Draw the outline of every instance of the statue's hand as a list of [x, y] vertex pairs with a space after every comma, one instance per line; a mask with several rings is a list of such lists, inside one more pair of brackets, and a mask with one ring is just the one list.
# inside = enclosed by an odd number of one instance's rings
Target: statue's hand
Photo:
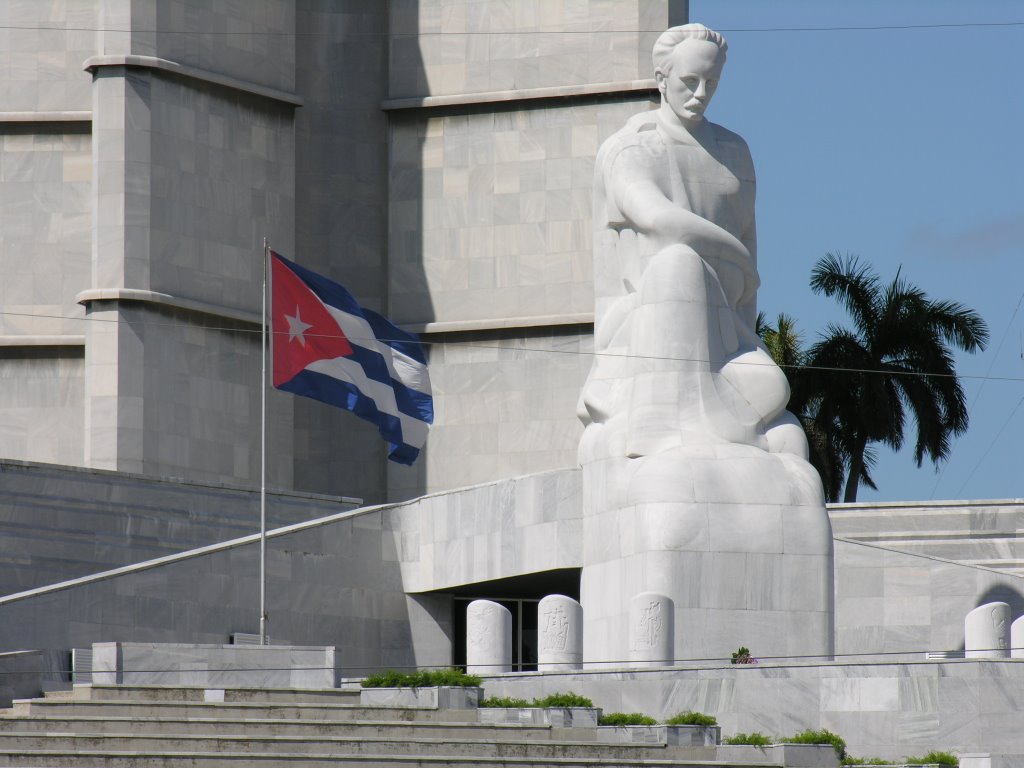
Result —
[[760, 283], [750, 251], [743, 242], [723, 228], [689, 211], [674, 206], [662, 215], [655, 217], [647, 238], [653, 241], [656, 252], [677, 244], [687, 245], [700, 255], [717, 274], [723, 290], [730, 306], [735, 307], [749, 300], [755, 295]]

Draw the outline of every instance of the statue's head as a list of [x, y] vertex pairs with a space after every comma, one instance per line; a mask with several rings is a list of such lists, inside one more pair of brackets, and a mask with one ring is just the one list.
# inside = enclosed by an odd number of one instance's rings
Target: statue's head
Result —
[[662, 95], [662, 107], [669, 109], [683, 124], [694, 125], [701, 121], [703, 114], [715, 91], [726, 59], [727, 45], [722, 35], [700, 24], [695, 23], [670, 28], [660, 35], [653, 48], [653, 58], [656, 82]]

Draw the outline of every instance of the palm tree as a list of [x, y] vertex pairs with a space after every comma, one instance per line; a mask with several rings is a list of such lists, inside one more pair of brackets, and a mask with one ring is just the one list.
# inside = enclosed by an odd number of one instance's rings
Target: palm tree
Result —
[[[951, 345], [972, 353], [984, 349], [989, 337], [987, 326], [978, 314], [956, 302], [930, 300], [923, 291], [897, 276], [887, 285], [855, 256], [843, 257], [830, 253], [817, 262], [810, 277], [812, 290], [837, 299], [849, 312], [853, 325], [852, 330], [829, 324], [821, 340], [806, 352], [807, 376], [800, 386], [809, 392], [807, 417], [820, 435], [846, 464], [844, 502], [856, 501], [859, 483], [875, 488], [869, 472], [874, 462], [873, 444], [882, 443], [897, 451], [903, 446], [908, 409], [916, 424], [915, 462], [920, 467], [925, 456], [936, 464], [948, 456], [952, 437], [963, 433], [969, 424], [965, 395], [956, 374]], [[838, 500], [837, 485], [829, 499]]]
[[[841, 434], [834, 424], [829, 424], [827, 414], [821, 410], [822, 398], [815, 388], [818, 383], [814, 370], [807, 367], [808, 354], [794, 319], [784, 313], [779, 314], [773, 325], [768, 322], [764, 313], [759, 311], [756, 322], [756, 331], [773, 360], [785, 371], [790, 384], [791, 394], [787, 407], [801, 422], [808, 440], [809, 460], [821, 477], [825, 494], [829, 500], [836, 500], [842, 490], [848, 458], [842, 442], [837, 437]], [[874, 487], [869, 476], [866, 481]]]

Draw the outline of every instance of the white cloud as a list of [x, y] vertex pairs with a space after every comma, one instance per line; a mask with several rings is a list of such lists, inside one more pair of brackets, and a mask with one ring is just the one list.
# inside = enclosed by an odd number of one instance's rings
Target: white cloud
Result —
[[989, 260], [1001, 258], [1024, 251], [1024, 210], [980, 221], [956, 230], [943, 224], [919, 225], [907, 236], [907, 247], [913, 252], [948, 260], [983, 259]]

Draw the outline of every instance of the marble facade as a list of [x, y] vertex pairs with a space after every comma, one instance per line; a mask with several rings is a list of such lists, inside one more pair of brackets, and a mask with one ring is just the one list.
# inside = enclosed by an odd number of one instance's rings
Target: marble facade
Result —
[[583, 476], [583, 560], [580, 598], [584, 609], [584, 656], [587, 663], [664, 663], [683, 658], [714, 658], [747, 639], [772, 656], [829, 656], [832, 652], [832, 535], [819, 476], [807, 461], [807, 441], [797, 419], [785, 410], [790, 393], [786, 376], [766, 352], [755, 330], [758, 278], [754, 216], [756, 181], [750, 152], [742, 138], [704, 117], [726, 65], [728, 45], [720, 34], [698, 23], [666, 29], [654, 43], [652, 64], [661, 97], [659, 108], [634, 114], [600, 146], [595, 163], [593, 209], [594, 246], [595, 356], [577, 408], [585, 428], [578, 447]]
[[[534, 696], [571, 689], [589, 696], [608, 711], [640, 711], [667, 716], [687, 707], [717, 715], [725, 735], [743, 729], [783, 735], [805, 728], [828, 728], [843, 735], [857, 754], [899, 757], [941, 747], [972, 752], [1024, 753], [1015, 724], [1021, 707], [1016, 659], [927, 658], [925, 652], [964, 653], [964, 617], [985, 602], [1006, 602], [1011, 620], [1024, 616], [1024, 578], [1013, 574], [838, 538], [836, 542], [836, 659], [772, 659], [743, 639], [760, 664], [732, 666], [726, 653], [712, 660], [685, 660], [655, 669], [567, 670], [491, 676], [485, 681], [487, 695]], [[463, 585], [580, 567], [582, 496], [579, 469], [514, 478], [390, 505], [337, 512], [272, 530], [268, 542], [269, 631], [274, 644], [335, 646], [340, 675], [361, 676], [369, 668], [447, 665], [453, 654], [452, 593]], [[62, 670], [68, 650], [117, 637], [124, 643], [226, 643], [232, 633], [256, 631], [259, 536], [252, 534], [222, 543], [0, 597], [0, 653], [30, 646]], [[176, 485], [137, 477], [114, 494], [143, 506], [183, 506], [189, 494]], [[88, 471], [24, 465], [24, 474], [44, 473], [52, 496], [71, 496], [99, 480]], [[235, 491], [209, 486], [192, 489], [211, 504], [246, 506]], [[3, 515], [23, 522], [40, 513], [22, 501], [1, 508]], [[288, 496], [283, 502], [312, 505], [321, 515], [341, 502]], [[69, 535], [68, 549], [87, 546], [88, 535]], [[1011, 514], [1014, 502], [988, 506]]]
[[[258, 483], [260, 253], [263, 236], [280, 251], [346, 285], [363, 303], [426, 335], [435, 374], [438, 416], [426, 459], [413, 469], [388, 467], [373, 429], [319, 404], [270, 393], [270, 480], [273, 487], [384, 500], [573, 464], [580, 430], [572, 411], [591, 347], [589, 177], [599, 140], [654, 92], [643, 63], [656, 29], [686, 20], [685, 1], [509, 4], [500, 0], [334, 1], [311, 6], [278, 0], [243, 6], [219, 1], [196, 6], [177, 0], [47, 0], [0, 7], [7, 55], [0, 64], [0, 264], [9, 278], [0, 289], [0, 374], [15, 384], [0, 391], [0, 434], [8, 458], [238, 484]], [[467, 387], [461, 375], [494, 352], [501, 360], [500, 385]]]
[[[704, 445], [686, 455], [687, 477], [650, 461], [646, 475], [620, 472], [627, 456], [596, 456], [585, 483], [576, 465], [582, 427], [573, 413], [596, 343], [591, 185], [598, 147], [631, 115], [657, 103], [648, 57], [656, 31], [686, 19], [686, 2], [457, 1], [190, 3], [181, 0], [50, 0], [0, 5], [7, 55], [0, 60], [0, 268], [0, 438], [13, 463], [0, 467], [0, 517], [24, 543], [0, 560], [0, 650], [34, 647], [50, 662], [97, 641], [224, 643], [232, 633], [256, 630], [258, 543], [252, 489], [258, 479], [259, 256], [263, 237], [298, 261], [345, 284], [366, 304], [425, 334], [439, 415], [424, 459], [413, 469], [388, 466], [373, 428], [316, 403], [270, 393], [270, 480], [278, 509], [268, 555], [270, 634], [275, 643], [331, 646], [338, 671], [358, 676], [370, 668], [444, 666], [453, 659], [453, 594], [469, 585], [586, 570], [580, 605], [564, 602], [566, 623], [546, 623], [546, 673], [524, 682], [506, 674], [488, 682], [491, 694], [573, 683], [611, 709], [692, 707], [719, 714], [730, 727], [785, 732], [804, 727], [834, 727], [860, 748], [897, 757], [902, 746], [1023, 749], [1008, 733], [1020, 708], [1018, 670], [1005, 656], [933, 664], [923, 653], [982, 653], [993, 638], [965, 632], [964, 616], [998, 601], [1000, 634], [1024, 615], [1024, 581], [981, 565], [876, 546], [894, 533], [848, 509], [838, 515], [856, 535], [833, 540], [814, 480], [808, 476], [773, 405], [743, 450]], [[1004, 533], [999, 544], [968, 535], [975, 561], [1002, 549], [1016, 553], [1013, 504], [972, 515], [970, 532]], [[742, 643], [760, 657], [839, 656], [865, 663], [773, 662], [739, 671], [717, 663]], [[576, 670], [589, 637], [592, 660], [660, 669]], [[738, 484], [721, 459], [745, 463], [757, 451], [757, 466]], [[639, 388], [656, 399], [666, 371], [645, 370]], [[352, 511], [341, 493], [371, 501], [416, 499]], [[477, 666], [507, 668], [505, 649]], [[495, 631], [507, 640], [512, 626], [504, 613]], [[736, 307], [715, 306], [719, 326]], [[602, 510], [620, 493], [630, 504]]]

